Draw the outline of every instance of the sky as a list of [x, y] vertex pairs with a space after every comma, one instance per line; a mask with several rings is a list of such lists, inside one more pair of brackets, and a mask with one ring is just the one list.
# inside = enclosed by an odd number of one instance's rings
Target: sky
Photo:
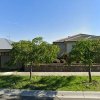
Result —
[[52, 43], [53, 41], [68, 37], [69, 36], [75, 35], [80, 33], [87, 34], [95, 35], [100, 36], [100, 0], [0, 0], [0, 38], [4, 38], [9, 39], [13, 41], [27, 40], [31, 40], [34, 38], [39, 37], [43, 37], [43, 40], [49, 42], [47, 43]]

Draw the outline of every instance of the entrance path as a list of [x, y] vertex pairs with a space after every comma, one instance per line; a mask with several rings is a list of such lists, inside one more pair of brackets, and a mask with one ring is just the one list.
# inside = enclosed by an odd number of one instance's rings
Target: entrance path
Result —
[[[56, 75], [61, 76], [70, 76], [77, 75], [84, 76], [88, 76], [88, 72], [32, 72], [32, 75], [47, 76], [48, 75], [58, 76]], [[21, 75], [25, 76], [26, 75], [30, 75], [30, 72], [0, 72], [0, 75]], [[100, 72], [91, 72], [92, 76], [100, 76]]]

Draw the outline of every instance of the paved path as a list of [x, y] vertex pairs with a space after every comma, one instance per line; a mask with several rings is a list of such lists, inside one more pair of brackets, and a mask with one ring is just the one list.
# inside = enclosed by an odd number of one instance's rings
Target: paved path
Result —
[[[77, 75], [84, 76], [88, 76], [88, 72], [32, 72], [32, 75], [36, 75], [43, 76], [51, 75], [58, 76], [56, 75], [62, 76], [66, 76]], [[28, 72], [0, 72], [0, 75], [30, 75], [30, 73]], [[100, 72], [91, 72], [92, 76], [100, 76]]]
[[81, 98], [86, 99], [90, 98], [93, 99], [91, 98], [98, 99], [100, 100], [100, 92], [96, 92], [82, 91], [48, 91], [34, 90], [29, 90], [19, 89], [21, 90], [17, 89], [10, 89], [12, 90], [8, 89], [0, 89], [0, 96], [6, 95], [7, 96], [18, 96], [22, 97], [20, 96], [32, 97], [45, 98], [43, 97], [47, 98], [51, 97], [49, 98]]

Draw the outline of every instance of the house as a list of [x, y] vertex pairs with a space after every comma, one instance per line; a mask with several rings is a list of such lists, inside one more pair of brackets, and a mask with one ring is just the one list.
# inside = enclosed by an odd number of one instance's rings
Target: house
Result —
[[85, 34], [76, 34], [78, 35], [69, 36], [66, 38], [62, 38], [64, 39], [57, 40], [53, 42], [54, 45], [58, 45], [60, 48], [60, 54], [58, 55], [60, 55], [66, 52], [69, 53], [71, 51], [73, 44], [75, 44], [76, 41], [82, 39], [100, 39], [100, 36], [91, 35]]
[[[10, 60], [11, 57], [10, 57], [9, 53], [12, 48], [12, 45], [10, 45], [14, 42], [12, 41], [7, 39], [1, 38], [0, 39], [0, 67], [3, 68], [8, 66], [5, 64], [5, 63]], [[18, 62], [16, 66], [13, 66], [13, 68], [18, 69], [16, 68], [21, 68], [22, 66], [23, 65], [19, 63]]]
[[1, 38], [0, 39], [0, 67], [5, 67], [6, 66], [5, 63], [9, 60], [10, 60], [9, 52], [12, 48], [11, 43], [12, 45], [13, 41], [7, 39]]

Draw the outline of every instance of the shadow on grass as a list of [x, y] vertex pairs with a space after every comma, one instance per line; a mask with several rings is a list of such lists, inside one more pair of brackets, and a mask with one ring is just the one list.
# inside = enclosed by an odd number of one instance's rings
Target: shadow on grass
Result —
[[10, 88], [13, 84], [17, 84], [17, 82], [21, 81], [23, 78], [17, 75], [18, 76], [14, 75], [10, 75], [6, 76], [0, 76], [0, 88]]
[[[54, 100], [54, 97], [53, 99], [52, 96], [56, 97], [57, 91], [54, 91], [60, 88], [70, 86], [76, 78], [75, 76], [67, 76], [69, 77], [63, 76], [41, 76], [43, 77], [37, 76], [37, 78], [36, 80], [34, 76], [32, 80], [34, 82], [30, 82], [27, 80], [29, 79], [21, 76], [16, 75], [18, 76], [14, 75], [10, 75], [6, 76], [0, 76], [0, 88], [11, 88], [10, 87], [12, 83], [19, 84], [16, 82], [20, 82], [20, 83], [24, 81], [27, 83], [21, 86], [23, 87], [19, 88], [20, 89], [29, 89], [33, 91], [30, 92], [29, 90], [25, 91], [20, 91], [20, 93], [18, 94], [17, 95], [15, 91], [14, 93], [15, 90], [11, 90], [7, 89], [3, 90], [1, 89], [0, 91], [2, 94], [2, 91], [4, 91], [4, 94], [8, 94], [13, 92], [13, 94], [12, 96], [16, 95], [15, 96], [19, 95], [19, 99], [18, 97], [17, 99], [15, 98], [9, 98], [11, 99], [7, 98], [6, 100], [24, 100], [23, 98], [25, 97], [25, 100], [33, 100], [33, 99], [36, 100]], [[30, 97], [30, 99], [27, 95], [26, 97], [26, 94], [30, 94], [34, 95], [34, 97]], [[42, 98], [44, 97], [47, 96], [51, 97], [51, 98]], [[42, 91], [44, 90], [54, 90], [52, 91]], [[0, 96], [0, 98], [2, 98], [3, 100], [3, 96]], [[21, 95], [24, 94], [24, 96]], [[38, 91], [39, 90], [41, 91]]]
[[42, 77], [39, 81], [35, 82], [33, 82], [30, 84], [28, 84], [22, 87], [22, 88], [26, 89], [28, 86], [28, 89], [35, 90], [53, 90], [54, 91], [60, 88], [70, 86], [72, 81], [74, 81], [76, 77], [72, 76], [64, 77], [66, 76], [52, 76], [54, 77], [50, 76], [42, 76]]
[[[0, 76], [0, 88], [12, 89], [16, 88], [14, 89], [23, 89], [38, 90], [52, 90], [54, 91], [64, 87], [71, 86], [76, 78], [75, 76], [66, 76], [68, 77], [64, 76], [36, 76], [37, 78], [36, 80], [34, 75], [31, 82], [29, 81], [29, 77], [24, 77], [16, 75], [9, 75], [7, 76]], [[15, 84], [14, 86], [12, 85]]]

